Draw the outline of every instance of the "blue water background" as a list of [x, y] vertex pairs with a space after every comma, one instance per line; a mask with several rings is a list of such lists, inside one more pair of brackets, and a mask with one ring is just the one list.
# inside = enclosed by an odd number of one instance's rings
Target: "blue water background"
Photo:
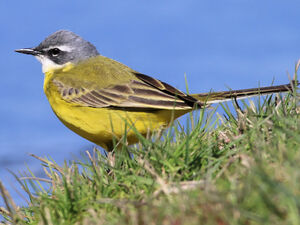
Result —
[[[190, 93], [222, 90], [254, 87], [269, 85], [275, 78], [275, 84], [288, 83], [287, 71], [293, 73], [295, 63], [300, 57], [300, 1], [287, 1], [267, 0], [263, 1], [237, 0], [220, 1], [182, 0], [149, 1], [119, 0], [101, 1], [97, 0], [83, 1], [74, 0], [70, 1], [53, 0], [51, 1], [0, 1], [0, 51], [1, 80], [0, 85], [0, 179], [10, 192], [18, 204], [25, 204], [13, 188], [19, 186], [6, 169], [16, 172], [26, 170], [25, 164], [37, 174], [41, 174], [39, 162], [29, 157], [28, 152], [41, 156], [50, 156], [59, 163], [78, 157], [80, 152], [92, 149], [94, 145], [75, 134], [63, 126], [53, 113], [43, 92], [43, 76], [39, 62], [32, 57], [14, 53], [14, 49], [35, 46], [48, 35], [59, 29], [70, 29], [95, 44], [101, 54], [119, 61], [141, 72], [155, 77], [185, 91], [184, 73], [187, 75]], [[4, 204], [0, 199], [0, 207]]]

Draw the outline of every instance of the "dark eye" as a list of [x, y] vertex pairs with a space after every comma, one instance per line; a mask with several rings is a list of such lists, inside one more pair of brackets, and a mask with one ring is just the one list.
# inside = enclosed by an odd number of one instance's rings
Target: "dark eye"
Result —
[[57, 48], [52, 48], [54, 49], [50, 49], [48, 52], [49, 54], [55, 57], [56, 56], [61, 52], [61, 50]]

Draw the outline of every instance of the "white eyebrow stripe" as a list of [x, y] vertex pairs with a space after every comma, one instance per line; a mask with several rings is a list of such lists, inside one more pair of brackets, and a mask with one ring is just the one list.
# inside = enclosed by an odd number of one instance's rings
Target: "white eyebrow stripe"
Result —
[[65, 45], [58, 45], [56, 46], [51, 46], [47, 48], [43, 49], [46, 51], [50, 50], [51, 49], [57, 48], [61, 50], [62, 51], [70, 52], [75, 48]]

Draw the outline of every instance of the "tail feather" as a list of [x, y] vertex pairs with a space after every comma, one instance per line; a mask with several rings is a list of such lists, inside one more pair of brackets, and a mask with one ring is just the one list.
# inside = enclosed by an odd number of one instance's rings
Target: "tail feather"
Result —
[[291, 83], [282, 85], [274, 86], [270, 86], [258, 88], [244, 89], [218, 92], [214, 92], [195, 94], [191, 94], [191, 96], [198, 100], [202, 102], [205, 102], [209, 104], [212, 103], [216, 103], [230, 100], [235, 99], [247, 98], [252, 96], [261, 95], [271, 94], [273, 93], [284, 92], [293, 91], [294, 87], [299, 85], [300, 83], [297, 81], [292, 81]]

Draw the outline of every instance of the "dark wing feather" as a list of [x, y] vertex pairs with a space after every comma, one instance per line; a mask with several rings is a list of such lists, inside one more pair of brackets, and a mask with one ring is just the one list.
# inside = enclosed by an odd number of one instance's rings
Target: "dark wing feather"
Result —
[[166, 83], [152, 77], [139, 73], [135, 73], [136, 77], [155, 88], [160, 90], [164, 93], [166, 93], [170, 95], [175, 96], [179, 99], [183, 100], [185, 103], [191, 107], [192, 107], [196, 104], [201, 107], [205, 105], [198, 102], [197, 103], [197, 99], [196, 99], [191, 96], [186, 94], [170, 85]]
[[67, 85], [61, 81], [53, 80], [53, 84], [57, 87], [62, 97], [65, 101], [75, 103], [81, 106], [100, 108], [114, 108], [149, 109], [173, 109], [177, 110], [184, 109], [189, 109], [198, 101], [190, 96], [189, 96], [169, 85], [165, 83], [145, 75], [140, 74], [136, 74], [136, 77], [140, 80], [132, 80], [126, 84], [120, 84], [105, 88], [99, 89], [88, 89], [87, 87], [75, 88]]

